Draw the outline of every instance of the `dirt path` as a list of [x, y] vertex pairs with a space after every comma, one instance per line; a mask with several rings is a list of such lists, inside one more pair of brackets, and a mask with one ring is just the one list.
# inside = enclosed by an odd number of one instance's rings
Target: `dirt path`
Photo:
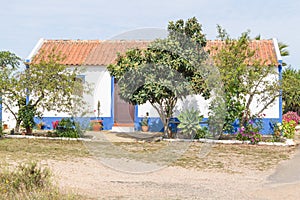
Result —
[[[81, 195], [86, 199], [220, 199], [224, 200], [228, 199], [257, 199], [261, 200], [276, 199], [299, 199], [300, 195], [300, 182], [286, 183], [273, 182], [271, 177], [279, 173], [277, 169], [270, 169], [262, 171], [252, 169], [246, 166], [248, 162], [243, 161], [236, 156], [226, 161], [237, 168], [236, 170], [223, 170], [223, 172], [214, 169], [206, 170], [201, 170], [187, 169], [180, 167], [167, 167], [148, 173], [135, 174], [122, 172], [107, 167], [108, 162], [114, 162], [114, 166], [119, 165], [123, 166], [116, 169], [126, 169], [126, 167], [139, 168], [149, 166], [153, 168], [149, 163], [147, 159], [140, 159], [139, 162], [124, 159], [124, 156], [131, 159], [130, 155], [120, 153], [121, 148], [113, 148], [106, 147], [102, 142], [100, 147], [93, 143], [102, 153], [98, 152], [102, 159], [108, 158], [112, 160], [105, 160], [105, 165], [99, 160], [92, 158], [78, 158], [70, 160], [61, 161], [53, 160], [46, 160], [52, 170], [59, 185], [63, 190], [72, 191]], [[132, 138], [117, 138], [112, 134], [96, 134], [97, 140], [104, 141], [132, 142]], [[289, 160], [280, 164], [280, 166], [288, 165]], [[115, 155], [114, 159], [111, 159], [111, 154]], [[129, 148], [130, 144], [124, 147]], [[117, 154], [122, 156], [118, 157]]]
[[48, 163], [56, 176], [59, 185], [65, 190], [70, 191], [70, 190], [82, 195], [88, 199], [282, 199], [283, 196], [286, 199], [297, 199], [295, 195], [295, 191], [299, 191], [300, 184], [278, 186], [270, 185], [267, 179], [275, 170], [271, 170], [264, 172], [256, 171], [244, 172], [241, 174], [219, 173], [198, 171], [179, 167], [168, 167], [152, 173], [142, 174], [132, 174], [115, 171], [101, 164], [101, 162], [91, 158], [85, 158], [71, 161], [57, 161], [49, 160]]

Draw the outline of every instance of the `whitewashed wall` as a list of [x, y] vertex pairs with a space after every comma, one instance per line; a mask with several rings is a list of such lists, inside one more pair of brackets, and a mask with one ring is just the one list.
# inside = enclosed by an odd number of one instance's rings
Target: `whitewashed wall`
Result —
[[[93, 111], [97, 110], [97, 104], [99, 99], [100, 103], [100, 116], [103, 117], [111, 117], [111, 78], [109, 73], [106, 68], [107, 67], [101, 66], [83, 66], [85, 70], [79, 75], [85, 75], [85, 82], [89, 84], [91, 87], [91, 93], [90, 95], [84, 94], [84, 98], [87, 103], [88, 114], [88, 117], [96, 117], [98, 113]], [[69, 117], [69, 115], [65, 113], [59, 113], [52, 111], [48, 112], [44, 112], [43, 118], [44, 117], [55, 117], [53, 116], [62, 117]], [[79, 105], [77, 106], [81, 106], [83, 105]]]
[[[93, 111], [97, 109], [97, 103], [99, 99], [101, 105], [100, 109], [101, 117], [111, 117], [111, 78], [109, 73], [106, 68], [107, 67], [101, 66], [84, 66], [85, 69], [81, 75], [85, 75], [85, 81], [91, 85], [91, 89], [92, 91], [91, 95], [83, 95], [88, 105], [89, 117], [96, 117], [97, 113]], [[15, 127], [15, 121], [12, 115], [3, 109], [3, 124], [8, 124], [9, 129]], [[54, 111], [43, 111], [43, 117], [71, 117], [66, 113], [58, 113]], [[76, 106], [82, 106], [81, 104]]]
[[[206, 100], [200, 95], [192, 95], [183, 100], [184, 101], [179, 100], [176, 105], [175, 109], [174, 114], [175, 117], [179, 115], [181, 111], [192, 107], [195, 109], [199, 110], [202, 116], [203, 114], [206, 119], [208, 117], [210, 100]], [[279, 118], [279, 97], [262, 113], [265, 114], [265, 118]], [[150, 117], [159, 117], [157, 111], [153, 108], [149, 102], [146, 103], [138, 106], [138, 117], [142, 117], [145, 116], [145, 113], [148, 112]], [[257, 96], [252, 102], [250, 106], [250, 111], [251, 109], [252, 114], [256, 114], [262, 109], [263, 105], [258, 104], [257, 101]], [[270, 76], [266, 79], [269, 81], [274, 81], [278, 80], [278, 74]], [[273, 69], [277, 71], [277, 66]]]

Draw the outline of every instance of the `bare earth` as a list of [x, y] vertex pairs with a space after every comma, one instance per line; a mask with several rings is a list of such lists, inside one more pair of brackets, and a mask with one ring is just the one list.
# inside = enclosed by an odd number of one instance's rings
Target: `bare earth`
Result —
[[81, 195], [88, 199], [298, 199], [300, 195], [299, 183], [280, 185], [272, 185], [267, 180], [268, 176], [274, 172], [274, 169], [265, 172], [255, 171], [239, 174], [212, 172], [206, 172], [178, 167], [168, 167], [152, 173], [140, 174], [131, 174], [116, 171], [102, 165], [101, 162], [91, 158], [83, 158], [70, 161], [58, 161], [48, 160], [48, 164], [56, 175], [57, 181], [63, 190], [72, 191]]
[[[224, 170], [212, 169], [203, 169], [185, 168], [178, 166], [171, 166], [160, 169], [150, 173], [145, 173], [135, 174], [118, 171], [102, 164], [101, 159], [91, 158], [74, 158], [70, 160], [47, 160], [46, 162], [52, 170], [58, 184], [65, 191], [69, 191], [74, 192], [80, 195], [85, 199], [223, 199], [286, 199], [299, 199], [300, 195], [300, 182], [287, 183], [275, 183], [270, 181], [269, 177], [276, 172], [276, 165], [271, 168], [262, 170], [252, 169], [241, 158], [235, 157], [231, 160], [230, 159], [224, 160], [220, 158], [223, 163], [228, 164], [229, 168]], [[286, 164], [289, 161], [284, 161], [278, 165]], [[237, 169], [234, 169], [235, 165]]]

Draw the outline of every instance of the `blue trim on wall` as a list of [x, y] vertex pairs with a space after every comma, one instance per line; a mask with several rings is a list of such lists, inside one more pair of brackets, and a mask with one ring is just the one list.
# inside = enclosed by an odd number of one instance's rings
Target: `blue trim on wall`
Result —
[[[273, 134], [273, 124], [280, 122], [280, 119], [276, 118], [266, 118], [262, 120], [263, 125], [263, 129], [261, 131], [262, 134], [266, 135]], [[148, 122], [149, 124], [149, 131], [152, 132], [163, 132], [164, 130], [163, 124], [159, 117], [150, 117]], [[56, 121], [60, 121], [60, 120], [65, 117], [45, 117], [41, 119], [39, 118], [35, 118], [35, 122], [37, 123], [44, 122], [45, 126], [45, 129], [49, 130], [53, 130], [52, 122]], [[79, 122], [82, 127], [87, 129], [91, 120], [95, 120], [97, 118], [95, 117], [82, 117], [78, 118], [75, 118], [75, 121]], [[112, 118], [110, 117], [101, 117], [101, 120], [103, 120], [103, 130], [111, 130], [112, 128]], [[141, 127], [140, 123], [142, 119], [142, 117], [136, 117], [135, 120], [135, 130], [140, 132], [141, 128]], [[237, 120], [234, 124], [235, 129], [237, 130], [239, 126], [239, 124]], [[207, 121], [209, 119], [204, 117], [203, 121]], [[207, 124], [201, 124], [201, 126], [207, 126]]]
[[2, 97], [0, 95], [0, 125], [1, 127], [0, 127], [2, 131]]
[[[30, 99], [28, 98], [30, 98], [29, 95], [29, 90], [26, 86], [26, 105], [28, 105]], [[29, 68], [29, 64], [24, 65], [26, 66], [26, 70], [30, 69]]]
[[104, 117], [104, 122], [102, 123], [106, 124], [108, 124], [104, 126], [105, 131], [106, 130], [111, 130], [113, 126], [114, 122], [114, 78], [112, 75], [111, 80], [111, 116], [110, 118], [106, 118], [106, 120]]
[[[45, 125], [45, 129], [48, 130], [53, 130], [53, 127], [52, 122], [59, 121], [60, 121], [64, 118], [72, 118], [70, 117], [43, 117], [42, 119], [37, 117], [35, 117], [34, 120], [36, 124], [43, 122]], [[95, 120], [98, 118], [94, 117], [77, 117], [79, 118], [74, 118], [75, 121], [78, 122], [83, 129], [88, 129], [91, 120]], [[111, 130], [112, 128], [111, 117], [100, 117], [101, 120], [103, 120], [103, 130]]]
[[140, 126], [139, 122], [140, 124], [141, 119], [139, 119], [138, 114], [138, 105], [135, 105], [134, 116], [134, 130], [137, 131], [141, 128], [138, 126]]
[[[265, 135], [273, 134], [273, 124], [281, 121], [277, 118], [264, 118], [262, 121], [262, 125], [263, 127], [261, 131], [260, 132]], [[152, 132], [163, 132], [164, 129], [163, 124], [159, 117], [150, 117], [148, 122], [149, 124], [149, 131]], [[137, 117], [137, 119], [135, 121], [135, 127], [137, 131], [141, 131], [141, 127], [140, 123], [142, 119], [142, 117]], [[233, 124], [235, 128], [235, 132], [238, 130], [239, 126], [239, 122], [237, 119]], [[205, 122], [209, 119], [207, 118], [205, 118], [201, 121]], [[201, 124], [201, 126], [207, 126], [207, 124]]]
[[[282, 97], [282, 89], [280, 89], [279, 100], [279, 121], [282, 122], [282, 117], [283, 113], [282, 106], [283, 102]], [[279, 61], [279, 63], [280, 63], [278, 67], [279, 77], [279, 82], [281, 86], [282, 82], [282, 61]]]

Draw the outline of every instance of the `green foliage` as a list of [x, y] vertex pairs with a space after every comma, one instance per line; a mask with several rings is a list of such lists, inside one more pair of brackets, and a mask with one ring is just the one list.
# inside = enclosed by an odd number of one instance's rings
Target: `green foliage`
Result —
[[34, 117], [37, 113], [37, 111], [35, 107], [31, 104], [31, 100], [28, 104], [27, 106], [24, 101], [25, 106], [24, 104], [19, 110], [18, 115], [18, 119], [22, 121], [22, 125], [27, 131], [32, 129], [35, 126]]
[[64, 199], [75, 199], [75, 195], [68, 195], [60, 193], [58, 188], [53, 185], [51, 181], [51, 174], [49, 168], [42, 168], [35, 162], [28, 162], [30, 163], [21, 164], [17, 166], [14, 170], [4, 169], [1, 165], [2, 169], [0, 173], [0, 199], [12, 200], [19, 199], [51, 199], [55, 200]]
[[58, 126], [56, 132], [59, 137], [63, 137], [76, 138], [80, 137], [81, 132], [79, 127], [73, 119], [67, 118], [63, 118], [58, 124]]
[[141, 126], [148, 126], [148, 117], [146, 116], [144, 117], [143, 117], [140, 123]]
[[[218, 53], [214, 56], [214, 60], [219, 69], [222, 79], [225, 93], [226, 109], [225, 123], [223, 129], [226, 132], [232, 133], [234, 129], [233, 125], [234, 121], [238, 119], [243, 124], [250, 118], [255, 115], [260, 114], [271, 105], [279, 94], [279, 86], [277, 78], [278, 76], [275, 68], [276, 64], [271, 64], [272, 67], [265, 65], [266, 61], [255, 58], [255, 51], [250, 49], [249, 42], [250, 42], [249, 31], [242, 33], [238, 39], [231, 39], [225, 30], [218, 26], [219, 38], [223, 39], [223, 44], [220, 49], [216, 49]], [[260, 106], [263, 108], [256, 113], [250, 113], [250, 107], [255, 99]]]
[[296, 124], [295, 121], [292, 120], [288, 122], [283, 120], [283, 136], [287, 138], [288, 139], [293, 139], [295, 134], [296, 129], [295, 131]]
[[186, 135], [189, 135], [193, 139], [198, 132], [201, 127], [200, 127], [199, 123], [203, 118], [203, 117], [198, 110], [193, 109], [195, 108], [190, 108], [192, 109], [189, 109], [182, 111], [178, 117], [178, 120], [180, 121], [180, 125], [179, 123], [178, 128], [180, 128], [182, 133]]
[[275, 122], [277, 123], [273, 123], [273, 138], [274, 142], [280, 142], [281, 140], [281, 138], [283, 130], [283, 125], [279, 122]]
[[300, 70], [293, 69], [289, 67], [283, 71], [282, 91], [282, 93], [284, 104], [284, 113], [291, 111], [297, 112], [300, 117], [300, 86], [299, 88], [300, 82]]
[[237, 140], [246, 141], [250, 141], [251, 144], [256, 144], [262, 140], [262, 136], [260, 132], [260, 131], [262, 128], [262, 118], [259, 116], [254, 116], [253, 118], [248, 121], [245, 122], [243, 126], [239, 128], [236, 134], [236, 138]]
[[0, 175], [0, 191], [6, 190], [7, 192], [12, 191], [17, 191], [25, 189], [25, 190], [29, 190], [46, 187], [50, 184], [50, 171], [46, 168], [43, 169], [36, 164], [38, 163], [32, 162], [31, 163], [23, 164], [19, 165], [15, 171], [13, 172], [2, 172]]
[[[3, 66], [7, 73], [5, 75], [7, 86], [3, 89], [5, 94], [3, 101], [6, 110], [10, 112], [14, 117], [16, 121], [16, 130], [17, 130], [23, 119], [19, 117], [25, 114], [18, 114], [18, 112], [29, 108], [25, 108], [24, 100], [28, 94], [31, 98], [30, 106], [31, 104], [33, 110], [38, 110], [42, 112], [46, 110], [49, 111], [66, 112], [73, 116], [82, 113], [85, 108], [85, 103], [81, 95], [79, 95], [77, 91], [83, 91], [86, 93], [90, 92], [87, 84], [79, 83], [76, 79], [77, 75], [82, 72], [77, 68], [68, 71], [67, 66], [60, 64], [64, 58], [60, 55], [55, 54], [53, 50], [49, 55], [46, 55], [42, 52], [38, 54], [39, 60], [32, 63], [25, 63], [30, 65], [29, 69], [22, 71], [10, 70], [12, 65], [14, 68], [18, 67], [19, 62], [19, 58], [12, 56], [4, 58], [3, 64], [9, 63], [10, 59], [13, 59], [10, 65]], [[32, 120], [28, 119], [25, 123], [31, 126]], [[12, 109], [16, 107], [19, 109]], [[41, 113], [34, 113], [38, 115]], [[82, 105], [80, 106], [74, 106], [76, 105]]]
[[194, 139], [206, 138], [210, 136], [211, 136], [207, 127], [205, 126], [206, 127], [201, 127], [200, 125], [200, 127], [197, 131], [195, 136]]
[[120, 87], [120, 95], [122, 99], [133, 104], [143, 104], [149, 101], [153, 107], [157, 110], [164, 125], [165, 131], [167, 131], [168, 119], [173, 116], [173, 111], [178, 99], [183, 98], [190, 94], [201, 94], [207, 98], [210, 92], [205, 82], [204, 78], [205, 74], [201, 71], [207, 58], [207, 54], [204, 52], [203, 48], [206, 44], [205, 36], [202, 32], [202, 28], [195, 17], [185, 21], [181, 20], [169, 22], [168, 30], [169, 34], [166, 39], [157, 39], [150, 44], [147, 49], [132, 49], [126, 52], [125, 55], [118, 55], [117, 63], [108, 66], [108, 70], [112, 76], [116, 78]]

